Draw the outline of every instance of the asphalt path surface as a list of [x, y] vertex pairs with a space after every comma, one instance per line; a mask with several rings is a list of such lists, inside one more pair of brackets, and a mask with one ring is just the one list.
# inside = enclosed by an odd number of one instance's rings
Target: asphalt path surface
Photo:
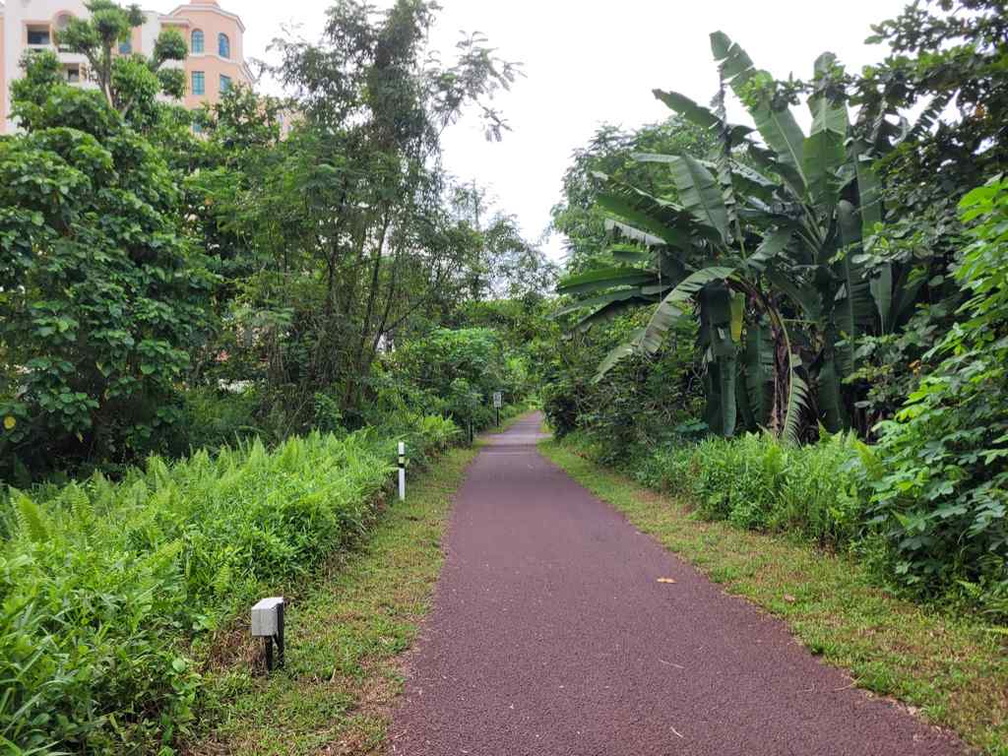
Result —
[[405, 692], [393, 717], [388, 751], [409, 756], [643, 756], [663, 754], [759, 755], [818, 754], [962, 754], [959, 742], [924, 723], [894, 703], [855, 688], [844, 672], [824, 665], [793, 639], [784, 624], [739, 598], [732, 597], [640, 531], [537, 453], [540, 417], [531, 415], [491, 441], [475, 460], [459, 493], [446, 542], [446, 562], [438, 584], [433, 610], [410, 657]]

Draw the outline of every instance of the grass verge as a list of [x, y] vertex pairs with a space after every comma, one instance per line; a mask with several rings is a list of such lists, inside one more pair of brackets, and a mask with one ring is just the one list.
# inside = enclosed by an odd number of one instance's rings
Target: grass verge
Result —
[[246, 629], [235, 630], [235, 647], [221, 653], [229, 658], [208, 674], [209, 703], [206, 718], [219, 723], [205, 738], [185, 749], [189, 754], [368, 754], [378, 752], [384, 742], [391, 704], [403, 686], [399, 655], [412, 644], [421, 618], [426, 614], [442, 561], [441, 542], [454, 494], [479, 446], [452, 450], [410, 485], [406, 502], [385, 507], [371, 536], [354, 551], [333, 562], [289, 604], [287, 616], [287, 667], [267, 678], [258, 669], [258, 647], [249, 642]]
[[900, 700], [932, 722], [958, 732], [967, 743], [990, 754], [1008, 755], [1008, 665], [1003, 628], [982, 625], [971, 619], [943, 616], [896, 598], [871, 583], [861, 567], [848, 558], [827, 554], [813, 547], [781, 537], [741, 530], [722, 522], [707, 522], [695, 517], [687, 503], [643, 488], [624, 476], [598, 466], [551, 439], [539, 444], [544, 454], [586, 488], [621, 511], [634, 526], [697, 567], [729, 593], [742, 596], [784, 620], [797, 638], [811, 651], [833, 665], [849, 670], [857, 686]]

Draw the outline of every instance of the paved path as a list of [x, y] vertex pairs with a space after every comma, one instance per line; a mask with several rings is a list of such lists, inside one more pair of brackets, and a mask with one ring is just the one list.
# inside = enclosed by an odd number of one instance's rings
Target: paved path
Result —
[[[459, 494], [447, 542], [447, 560], [438, 585], [434, 608], [410, 664], [405, 694], [392, 720], [390, 752], [407, 756], [643, 756], [671, 754], [756, 755], [817, 754], [959, 754], [956, 744], [893, 705], [852, 688], [845, 674], [821, 664], [791, 638], [784, 625], [718, 588], [646, 536], [537, 453], [539, 418], [530, 416], [496, 439], [478, 455]], [[655, 582], [658, 577], [674, 577], [674, 585]]]

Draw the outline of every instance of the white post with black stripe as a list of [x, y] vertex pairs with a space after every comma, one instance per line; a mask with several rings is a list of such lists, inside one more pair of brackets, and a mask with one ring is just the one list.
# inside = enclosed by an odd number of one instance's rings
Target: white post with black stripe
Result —
[[405, 480], [405, 443], [401, 441], [398, 444], [398, 486], [399, 500], [404, 502], [405, 498], [406, 483]]

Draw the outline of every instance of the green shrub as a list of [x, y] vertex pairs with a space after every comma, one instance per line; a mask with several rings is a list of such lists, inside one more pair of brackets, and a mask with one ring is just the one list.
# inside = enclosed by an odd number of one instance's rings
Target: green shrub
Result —
[[256, 414], [261, 404], [259, 394], [250, 388], [239, 392], [224, 391], [211, 388], [191, 389], [184, 393], [178, 420], [168, 432], [170, 438], [166, 450], [173, 456], [183, 456], [199, 449], [215, 450], [255, 436], [268, 437], [262, 424], [257, 421]]
[[544, 385], [541, 390], [542, 406], [543, 412], [556, 438], [561, 439], [576, 430], [578, 426], [579, 404], [579, 393], [583, 394], [570, 376], [565, 375]]
[[[278, 591], [365, 532], [374, 514], [376, 496], [394, 470], [395, 439], [368, 430], [342, 437], [318, 434], [288, 439], [271, 452], [258, 440], [224, 448], [213, 458], [205, 450], [173, 465], [155, 457], [114, 484], [98, 474], [84, 483], [35, 490], [31, 496], [12, 490], [3, 503], [0, 523], [7, 536], [0, 549], [0, 677], [5, 682], [0, 701], [0, 730], [8, 747], [79, 752], [148, 752], [173, 743], [190, 725], [200, 684], [197, 666], [200, 642], [262, 592]], [[418, 460], [453, 439], [454, 427], [442, 418], [424, 418], [400, 429]]]
[[972, 298], [963, 306], [962, 319], [929, 355], [942, 358], [934, 370], [923, 378], [895, 419], [880, 425], [881, 435], [873, 468], [878, 473], [873, 512], [885, 529], [887, 552], [883, 565], [892, 579], [921, 596], [952, 590], [1000, 615], [1008, 615], [1008, 181], [999, 178], [965, 196], [960, 206], [965, 223], [975, 222], [969, 233], [971, 240], [956, 267], [955, 277]]
[[868, 494], [859, 456], [861, 445], [851, 434], [828, 436], [815, 445], [801, 446], [786, 443], [769, 434], [748, 434], [734, 439], [710, 438], [694, 445], [678, 444], [664, 448], [633, 463], [636, 478], [645, 485], [693, 497], [702, 515], [710, 519], [727, 520], [741, 527], [780, 532], [792, 532], [824, 544], [839, 545], [854, 541], [865, 528]]
[[331, 392], [315, 392], [314, 397], [314, 408], [313, 427], [323, 432], [340, 434], [344, 432], [344, 419], [339, 399]]
[[420, 415], [440, 414], [450, 419], [462, 429], [467, 429], [471, 422], [474, 431], [485, 429], [494, 423], [496, 416], [492, 403], [492, 393], [502, 391], [506, 405], [501, 417], [507, 416], [507, 406], [523, 400], [528, 388], [526, 367], [522, 359], [506, 353], [499, 333], [487, 328], [446, 329], [438, 328], [421, 338], [406, 343], [384, 358], [372, 383], [375, 398], [363, 415], [365, 423], [381, 427], [398, 422], [397, 418], [414, 418]]

